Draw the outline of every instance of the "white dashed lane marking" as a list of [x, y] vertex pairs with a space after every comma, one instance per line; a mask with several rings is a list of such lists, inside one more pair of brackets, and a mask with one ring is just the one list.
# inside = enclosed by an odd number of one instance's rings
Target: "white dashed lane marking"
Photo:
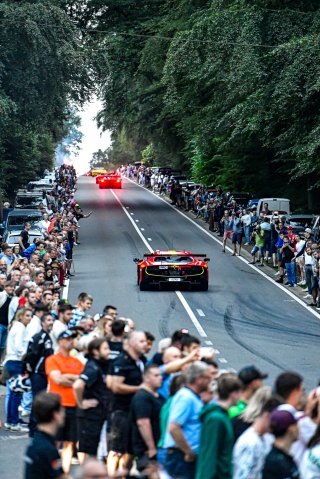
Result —
[[196, 310], [199, 316], [204, 317], [205, 317], [205, 315], [203, 311], [201, 310], [203, 309], [198, 309]]
[[[182, 291], [175, 291], [175, 293], [188, 315], [198, 332], [201, 337], [207, 338], [207, 335], [185, 298], [181, 292]], [[134, 227], [139, 236], [147, 248], [149, 252], [153, 252], [154, 250], [148, 242], [126, 209], [123, 205], [121, 201], [112, 189], [111, 191], [113, 195], [120, 205], [122, 209]]]

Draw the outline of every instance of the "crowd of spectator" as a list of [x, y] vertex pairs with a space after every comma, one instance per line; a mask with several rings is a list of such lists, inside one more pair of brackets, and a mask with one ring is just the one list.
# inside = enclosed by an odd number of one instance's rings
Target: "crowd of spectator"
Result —
[[[271, 387], [263, 384], [268, 375], [251, 364], [238, 370], [220, 370], [213, 348], [203, 346], [199, 338], [191, 335], [187, 329], [181, 329], [155, 343], [152, 332], [136, 330], [134, 320], [119, 316], [117, 307], [107, 304], [102, 311], [94, 314], [94, 298], [86, 292], [81, 292], [75, 305], [62, 298], [65, 281], [71, 275], [73, 246], [79, 243], [78, 220], [86, 216], [74, 199], [76, 176], [72, 168], [63, 166], [58, 170], [53, 195], [56, 210], [43, 219], [44, 240], [28, 245], [28, 225], [22, 230], [18, 250], [3, 244], [0, 260], [0, 337], [2, 364], [2, 379], [7, 387], [5, 428], [10, 434], [29, 433], [31, 438], [24, 458], [26, 479], [64, 478], [74, 474], [80, 478], [136, 477], [176, 479], [320, 479], [320, 387], [305, 394], [302, 375], [291, 371], [281, 372]], [[232, 228], [239, 221], [246, 237], [251, 240], [251, 233], [257, 234], [256, 226], [267, 232], [263, 222], [280, 227], [266, 212], [252, 225], [254, 213], [243, 210], [239, 213], [234, 204], [226, 209], [221, 200], [211, 198], [221, 209], [222, 216], [212, 225], [223, 237], [236, 239], [235, 254], [241, 254], [240, 232]], [[311, 256], [307, 236], [294, 252], [297, 264], [306, 254]], [[281, 263], [277, 250], [275, 259], [279, 261], [279, 280], [286, 270], [289, 278], [287, 262]], [[265, 258], [267, 253], [255, 238], [256, 253]], [[279, 231], [277, 241], [282, 236], [293, 244], [288, 232]], [[307, 285], [309, 280], [308, 268], [301, 266]], [[75, 472], [71, 466], [77, 461], [81, 466]], [[54, 206], [49, 202], [43, 206], [50, 211]], [[271, 247], [267, 258], [274, 259]], [[245, 226], [250, 228], [248, 237]]]
[[[175, 331], [170, 338], [161, 338], [156, 347], [156, 352], [151, 354], [155, 339], [150, 332], [136, 331], [134, 321], [119, 317], [115, 307], [108, 304], [100, 315], [88, 316], [88, 312], [92, 307], [92, 297], [86, 293], [81, 293], [76, 307], [66, 303], [60, 305], [58, 320], [48, 313], [41, 317], [42, 330], [32, 338], [27, 349], [25, 361], [33, 384], [43, 382], [41, 388], [34, 390], [32, 417], [35, 427], [32, 434], [33, 438], [26, 452], [26, 478], [59, 477], [68, 476], [75, 454], [82, 465], [79, 477], [129, 477], [195, 479], [320, 479], [320, 388], [316, 388], [305, 396], [302, 377], [295, 372], [285, 371], [278, 376], [272, 388], [263, 384], [268, 375], [252, 365], [244, 367], [238, 371], [220, 370], [212, 348], [202, 347], [200, 340], [185, 329]], [[56, 348], [51, 340], [56, 323], [58, 332]], [[52, 460], [60, 457], [57, 446], [59, 442], [62, 462]]]
[[[22, 372], [24, 366], [23, 361], [28, 343], [35, 334], [40, 332], [42, 317], [46, 318], [48, 313], [53, 318], [57, 319], [59, 315], [65, 282], [72, 276], [72, 256], [78, 233], [78, 220], [84, 216], [79, 206], [74, 200], [74, 194], [76, 187], [76, 173], [73, 167], [63, 166], [55, 171], [56, 176], [52, 191], [45, 195], [39, 209], [43, 209], [43, 218], [37, 226], [38, 230], [42, 232], [43, 239], [35, 239], [31, 245], [29, 232], [32, 225], [27, 222], [21, 232], [16, 247], [5, 243], [1, 244], [0, 263], [0, 359], [5, 366], [2, 376], [3, 382], [7, 379], [9, 384], [9, 380]], [[27, 393], [22, 396], [16, 393], [8, 386], [8, 392], [6, 406], [7, 419], [4, 425], [13, 432], [23, 432], [27, 429], [20, 418], [30, 413], [32, 400], [31, 393]], [[10, 203], [4, 203], [4, 217], [10, 210]]]

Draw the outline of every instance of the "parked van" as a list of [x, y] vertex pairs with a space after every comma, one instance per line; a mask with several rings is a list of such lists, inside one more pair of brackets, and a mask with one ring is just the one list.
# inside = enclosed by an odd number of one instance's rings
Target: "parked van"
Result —
[[285, 198], [262, 198], [258, 200], [257, 209], [257, 214], [259, 215], [264, 208], [264, 204], [267, 203], [268, 205], [268, 209], [272, 212], [276, 211], [281, 215], [291, 214], [291, 211], [290, 200]]

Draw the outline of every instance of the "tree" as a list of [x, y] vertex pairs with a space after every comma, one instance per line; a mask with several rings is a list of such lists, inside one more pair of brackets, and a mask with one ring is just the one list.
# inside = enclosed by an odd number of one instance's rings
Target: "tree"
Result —
[[85, 52], [79, 33], [66, 14], [56, 1], [3, 1], [0, 6], [0, 42], [1, 46], [0, 57], [0, 168], [2, 173], [0, 181], [5, 195], [12, 197], [17, 189], [41, 173], [47, 168], [52, 168], [57, 144], [69, 134], [74, 124], [70, 119], [70, 107], [75, 101], [79, 106], [88, 98], [93, 87], [91, 79], [87, 72]]

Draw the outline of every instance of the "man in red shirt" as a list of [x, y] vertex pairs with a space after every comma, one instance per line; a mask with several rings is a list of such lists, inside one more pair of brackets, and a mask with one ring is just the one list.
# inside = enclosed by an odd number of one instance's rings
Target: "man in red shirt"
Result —
[[69, 474], [70, 470], [74, 444], [78, 441], [77, 440], [76, 400], [73, 389], [73, 383], [78, 379], [84, 368], [83, 364], [76, 358], [69, 355], [73, 347], [73, 341], [76, 335], [73, 331], [65, 330], [58, 337], [58, 341], [59, 349], [57, 353], [47, 358], [45, 365], [45, 369], [48, 380], [48, 391], [57, 394], [61, 397], [61, 403], [65, 408], [66, 414], [64, 426], [60, 430], [56, 439], [63, 442], [63, 448], [61, 452], [62, 464], [65, 474]]

